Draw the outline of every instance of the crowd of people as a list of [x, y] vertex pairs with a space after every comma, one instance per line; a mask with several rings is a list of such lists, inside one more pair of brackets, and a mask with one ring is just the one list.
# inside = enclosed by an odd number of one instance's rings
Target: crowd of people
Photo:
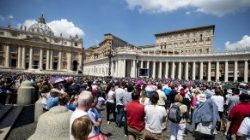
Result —
[[[187, 134], [187, 125], [191, 126], [194, 140], [213, 140], [218, 133], [223, 133], [228, 140], [232, 139], [250, 139], [250, 85], [247, 83], [220, 83], [201, 81], [186, 81], [182, 80], [141, 78], [136, 79], [128, 78], [106, 78], [81, 76], [51, 75], [42, 75], [18, 73], [2, 73], [0, 76], [0, 104], [16, 103], [15, 95], [23, 80], [30, 80], [33, 84], [40, 99], [41, 97], [44, 111], [48, 111], [52, 108], [59, 105], [73, 111], [70, 120], [70, 128], [69, 132], [71, 140], [103, 140], [108, 139], [110, 135], [102, 131], [103, 119], [107, 119], [107, 126], [111, 123], [116, 124], [117, 128], [122, 128], [128, 139], [143, 140], [161, 140], [166, 139], [163, 134], [166, 129], [170, 129], [170, 140], [183, 140]], [[106, 116], [101, 116], [100, 110], [106, 109]]]

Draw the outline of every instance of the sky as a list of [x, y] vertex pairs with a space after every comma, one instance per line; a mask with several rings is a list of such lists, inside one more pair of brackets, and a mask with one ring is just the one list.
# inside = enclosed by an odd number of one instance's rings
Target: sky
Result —
[[5, 27], [9, 24], [13, 27], [17, 28], [23, 25], [29, 26], [36, 22], [41, 15], [43, 14], [49, 27], [53, 30], [56, 35], [62, 33], [65, 38], [76, 34], [82, 38], [84, 43], [84, 48], [87, 48], [93, 45], [96, 45], [102, 41], [104, 33], [111, 33], [128, 42], [137, 46], [154, 44], [155, 40], [154, 34], [158, 33], [200, 26], [215, 25], [214, 44], [213, 52], [224, 51], [227, 47], [227, 50], [236, 51], [247, 49], [250, 50], [250, 0], [0, 0], [0, 26]]

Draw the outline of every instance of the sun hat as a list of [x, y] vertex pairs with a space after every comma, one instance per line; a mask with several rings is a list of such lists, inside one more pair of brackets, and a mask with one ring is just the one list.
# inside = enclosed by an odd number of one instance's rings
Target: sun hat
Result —
[[199, 94], [197, 97], [198, 101], [201, 102], [205, 102], [206, 100], [206, 95], [204, 94]]

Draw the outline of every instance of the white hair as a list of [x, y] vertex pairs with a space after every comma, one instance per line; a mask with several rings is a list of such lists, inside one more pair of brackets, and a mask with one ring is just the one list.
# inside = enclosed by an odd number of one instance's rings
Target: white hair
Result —
[[82, 107], [86, 106], [90, 106], [91, 105], [93, 101], [93, 97], [91, 92], [89, 91], [82, 91], [78, 97], [78, 106], [84, 106]]

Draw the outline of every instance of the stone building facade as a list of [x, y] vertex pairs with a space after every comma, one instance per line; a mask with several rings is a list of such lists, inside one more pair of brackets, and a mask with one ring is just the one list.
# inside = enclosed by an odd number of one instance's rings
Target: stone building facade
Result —
[[101, 45], [87, 49], [85, 53], [89, 55], [84, 62], [84, 71], [86, 75], [104, 76], [108, 76], [109, 62], [107, 55], [103, 55], [100, 57], [94, 57], [90, 55], [101, 52], [98, 50], [107, 49], [112, 48], [113, 57], [111, 59], [111, 76], [116, 77], [130, 77], [135, 78], [139, 76], [138, 69], [144, 68], [149, 70], [149, 74], [148, 77], [157, 78], [170, 78], [175, 79], [196, 80], [219, 81], [243, 81], [248, 82], [250, 78], [249, 69], [250, 52], [234, 52], [212, 53], [215, 27], [213, 24], [208, 26], [205, 26], [168, 32], [155, 34], [156, 42], [152, 45], [140, 46], [136, 47], [127, 43], [124, 44], [117, 47], [112, 47], [112, 43], [108, 45], [110, 47], [105, 47]]
[[84, 52], [83, 47], [83, 43], [82, 39], [77, 36], [66, 38], [59, 36], [55, 36], [53, 32], [50, 28], [46, 23], [45, 19], [43, 15], [39, 18], [38, 22], [32, 25], [28, 28], [24, 26], [21, 26], [20, 29], [8, 28], [0, 28], [0, 70], [6, 71], [11, 70], [35, 72], [40, 72], [44, 73], [48, 72], [50, 73], [54, 72], [59, 73], [72, 73], [83, 70], [83, 58]]

